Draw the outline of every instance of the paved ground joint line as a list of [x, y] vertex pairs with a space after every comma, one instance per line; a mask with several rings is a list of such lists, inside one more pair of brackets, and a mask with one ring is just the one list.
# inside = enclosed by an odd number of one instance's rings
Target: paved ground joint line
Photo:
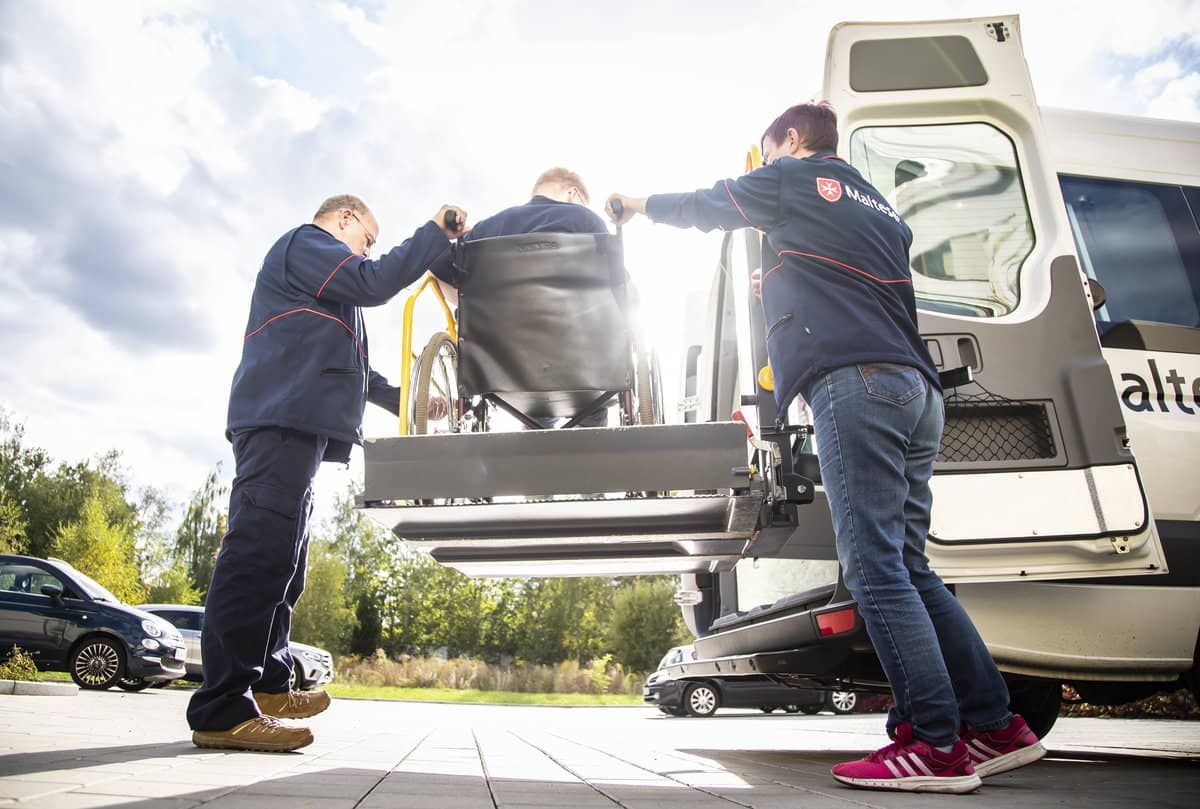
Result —
[[492, 803], [493, 809], [498, 809], [498, 804], [492, 784], [489, 772], [478, 737], [473, 727], [471, 733], [472, 737], [480, 763], [485, 781], [489, 794]]
[[[841, 794], [825, 792], [820, 790], [770, 778], [766, 778], [770, 783], [793, 790], [812, 794], [827, 798], [838, 800], [868, 809], [886, 809], [876, 804], [870, 803]], [[748, 759], [750, 763], [757, 767], [766, 767], [785, 770], [791, 772], [797, 772], [794, 768], [757, 760], [747, 754], [737, 751], [727, 751], [726, 754], [732, 759]]]
[[553, 733], [553, 735], [561, 740], [593, 751], [609, 757], [643, 771], [679, 784], [688, 789], [693, 790], [717, 799], [750, 809], [754, 809], [753, 805], [740, 802], [734, 799], [685, 782], [668, 774], [662, 773], [623, 758], [607, 751]]
[[357, 809], [379, 786], [392, 772], [406, 760], [433, 734], [435, 729], [432, 728], [422, 737], [390, 768], [385, 772], [380, 777], [355, 803], [353, 809]]
[[626, 805], [571, 768], [544, 749], [512, 731], [508, 731], [515, 738], [539, 752], [551, 761], [602, 796], [623, 809], [630, 809]]

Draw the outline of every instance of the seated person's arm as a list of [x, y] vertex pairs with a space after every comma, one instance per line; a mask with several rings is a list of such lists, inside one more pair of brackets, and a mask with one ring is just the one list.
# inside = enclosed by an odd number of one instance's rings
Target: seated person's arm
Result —
[[457, 307], [458, 303], [458, 299], [457, 288], [438, 278], [437, 282], [448, 305], [452, 307]]
[[[394, 415], [399, 416], [400, 404], [400, 389], [390, 385], [387, 379], [379, 373], [369, 369], [367, 397], [368, 401], [389, 411]], [[426, 413], [430, 419], [437, 420], [445, 417], [448, 405], [443, 397], [435, 395], [430, 395]]]
[[387, 379], [381, 374], [373, 370], [369, 370], [367, 397], [368, 401], [389, 411], [394, 415], [399, 415], [400, 401], [400, 389], [390, 385]]

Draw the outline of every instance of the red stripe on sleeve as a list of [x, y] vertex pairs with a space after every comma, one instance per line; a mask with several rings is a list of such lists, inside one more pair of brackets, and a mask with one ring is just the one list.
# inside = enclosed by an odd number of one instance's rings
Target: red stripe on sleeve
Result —
[[734, 197], [729, 186], [728, 180], [724, 180], [724, 185], [730, 200], [743, 218], [751, 227], [755, 227], [746, 215], [743, 210]]
[[334, 268], [327, 277], [316, 294], [316, 297], [320, 297], [326, 287], [332, 278], [341, 267], [351, 259], [355, 257], [355, 253], [351, 253]]

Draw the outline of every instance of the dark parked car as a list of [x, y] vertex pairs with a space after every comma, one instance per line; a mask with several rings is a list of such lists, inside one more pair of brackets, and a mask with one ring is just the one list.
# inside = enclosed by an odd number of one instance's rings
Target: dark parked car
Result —
[[[171, 604], [148, 604], [139, 606], [140, 610], [159, 616], [174, 625], [182, 634], [187, 649], [186, 666], [186, 679], [198, 682], [203, 678], [200, 638], [204, 620], [204, 608], [199, 606]], [[331, 654], [323, 649], [292, 641], [289, 648], [294, 664], [291, 687], [296, 690], [310, 690], [331, 681], [333, 676], [333, 664]]]
[[852, 713], [858, 698], [854, 692], [823, 689], [814, 683], [812, 689], [782, 685], [764, 676], [672, 678], [665, 669], [669, 666], [695, 659], [693, 646], [681, 646], [668, 650], [655, 673], [651, 674], [643, 689], [643, 701], [657, 707], [662, 713], [673, 716], [687, 715], [704, 717], [713, 715], [719, 707], [757, 708], [768, 714], [779, 708], [788, 713], [816, 714], [824, 709], [839, 713]]
[[67, 671], [81, 688], [103, 690], [116, 685], [131, 692], [184, 676], [185, 646], [180, 632], [163, 619], [124, 604], [98, 583], [61, 560], [6, 554], [0, 554], [0, 654], [6, 655], [14, 645], [30, 653], [40, 670]]

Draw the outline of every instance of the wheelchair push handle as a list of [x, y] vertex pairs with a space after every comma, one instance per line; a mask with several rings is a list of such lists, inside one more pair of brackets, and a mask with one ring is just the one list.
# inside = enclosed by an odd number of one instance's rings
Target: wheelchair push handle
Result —
[[446, 228], [452, 231], [458, 231], [459, 225], [458, 216], [456, 210], [448, 210], [444, 213], [443, 222]]
[[611, 199], [609, 203], [612, 212], [614, 216], [618, 221], [622, 219], [624, 215], [624, 207], [622, 202], [618, 199]]

